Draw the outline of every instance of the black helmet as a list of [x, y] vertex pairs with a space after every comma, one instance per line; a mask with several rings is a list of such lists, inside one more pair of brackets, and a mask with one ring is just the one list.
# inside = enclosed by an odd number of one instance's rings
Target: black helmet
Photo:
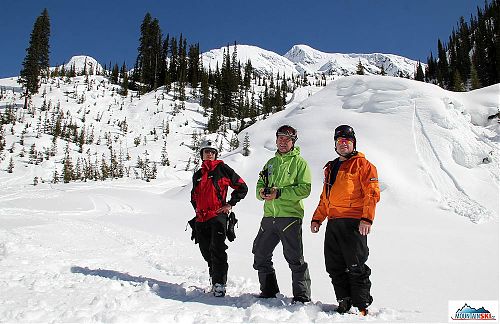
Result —
[[296, 129], [291, 126], [287, 125], [281, 125], [276, 132], [276, 137], [280, 136], [287, 136], [291, 138], [294, 143], [298, 138]]
[[[357, 154], [356, 145], [356, 140], [355, 133], [352, 127], [348, 125], [339, 125], [335, 130], [334, 137], [334, 141], [335, 141], [340, 137], [349, 139], [353, 140], [353, 151], [350, 153], [346, 155], [342, 155], [343, 157], [348, 158], [349, 158]], [[337, 150], [336, 145], [335, 147], [335, 151], [340, 155], [341, 155]]]
[[351, 139], [353, 139], [355, 143], [356, 140], [355, 133], [352, 127], [348, 125], [339, 125], [335, 130], [334, 136], [334, 140], [338, 140], [336, 139], [340, 137]]

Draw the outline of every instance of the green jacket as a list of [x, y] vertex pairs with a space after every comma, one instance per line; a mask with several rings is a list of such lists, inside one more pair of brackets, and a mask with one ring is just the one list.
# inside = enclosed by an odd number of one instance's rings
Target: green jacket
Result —
[[256, 190], [257, 199], [262, 200], [259, 193], [260, 189], [265, 188], [264, 180], [262, 174], [267, 172], [269, 181], [267, 186], [279, 189], [279, 198], [269, 201], [265, 201], [264, 206], [264, 217], [292, 217], [303, 218], [304, 214], [304, 208], [302, 199], [308, 197], [311, 191], [311, 174], [307, 162], [300, 155], [300, 147], [294, 147], [291, 151], [283, 155], [277, 152], [265, 165], [257, 183]]

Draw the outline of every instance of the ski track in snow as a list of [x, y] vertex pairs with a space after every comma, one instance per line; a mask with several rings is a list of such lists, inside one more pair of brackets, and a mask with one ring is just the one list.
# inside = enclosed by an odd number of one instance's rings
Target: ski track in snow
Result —
[[430, 139], [426, 131], [417, 107], [417, 102], [414, 100], [413, 132], [416, 152], [423, 167], [424, 172], [427, 174], [438, 197], [441, 202], [456, 213], [469, 219], [474, 223], [482, 223], [492, 219], [491, 213], [482, 205], [468, 196], [457, 180], [448, 169], [444, 165]]

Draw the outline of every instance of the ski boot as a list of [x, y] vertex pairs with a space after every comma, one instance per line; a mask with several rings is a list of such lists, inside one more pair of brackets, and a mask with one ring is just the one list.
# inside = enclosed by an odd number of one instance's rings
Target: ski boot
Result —
[[217, 283], [213, 285], [212, 290], [213, 293], [215, 297], [224, 297], [226, 293], [226, 288], [224, 284], [221, 284]]
[[347, 298], [339, 299], [338, 302], [339, 304], [336, 310], [337, 313], [342, 314], [346, 313], [350, 310], [352, 306], [352, 302], [350, 297], [345, 297]]

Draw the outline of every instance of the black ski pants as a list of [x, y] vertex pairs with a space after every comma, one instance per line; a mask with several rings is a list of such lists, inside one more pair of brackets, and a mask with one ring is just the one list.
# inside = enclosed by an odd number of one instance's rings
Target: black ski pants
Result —
[[369, 306], [373, 300], [370, 294], [371, 283], [369, 277], [372, 270], [364, 263], [368, 260], [369, 250], [367, 244], [367, 236], [364, 236], [359, 233], [359, 219], [342, 218], [338, 219], [332, 219], [328, 221], [325, 235], [324, 250], [326, 270], [331, 278], [335, 293], [338, 300], [350, 297], [354, 307], [365, 308]]
[[273, 252], [280, 241], [282, 243], [284, 256], [292, 272], [292, 288], [294, 297], [310, 299], [310, 278], [308, 269], [308, 265], [304, 260], [303, 254], [302, 231], [302, 219], [295, 217], [263, 217], [259, 231], [254, 241], [253, 246], [254, 262], [253, 266], [258, 272], [261, 291], [265, 295], [273, 295], [279, 292], [272, 260]]
[[209, 268], [209, 273], [213, 284], [226, 284], [228, 268], [227, 255], [226, 251], [228, 247], [225, 243], [227, 224], [227, 214], [222, 213], [205, 222], [196, 222], [196, 234], [200, 250], [203, 257], [207, 263]]

